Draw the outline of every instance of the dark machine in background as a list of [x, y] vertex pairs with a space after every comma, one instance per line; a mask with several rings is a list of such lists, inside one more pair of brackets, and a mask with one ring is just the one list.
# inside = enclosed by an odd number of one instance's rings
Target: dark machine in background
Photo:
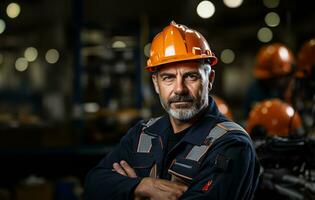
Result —
[[260, 159], [261, 164], [263, 167], [260, 183], [255, 199], [262, 199], [267, 197], [271, 197], [276, 200], [281, 199], [310, 200], [315, 198], [315, 140], [307, 137], [295, 138], [289, 138], [273, 137], [264, 139], [260, 144], [256, 146], [257, 153]]
[[[293, 130], [291, 127], [294, 121], [293, 119], [287, 124], [290, 131], [287, 135], [280, 137], [275, 134], [270, 136], [266, 127], [259, 125], [252, 129], [251, 134], [255, 143], [257, 153], [260, 159], [262, 167], [262, 174], [258, 190], [255, 199], [264, 199], [267, 197], [271, 197], [276, 200], [281, 199], [304, 200], [311, 200], [315, 199], [315, 145], [314, 130], [315, 126], [314, 122], [315, 116], [315, 86], [314, 82], [315, 46], [315, 39], [305, 42], [298, 55], [298, 64], [293, 83], [292, 92], [290, 97], [295, 110], [301, 114], [301, 119], [303, 130], [299, 129]], [[272, 118], [270, 118], [269, 124], [272, 124]]]

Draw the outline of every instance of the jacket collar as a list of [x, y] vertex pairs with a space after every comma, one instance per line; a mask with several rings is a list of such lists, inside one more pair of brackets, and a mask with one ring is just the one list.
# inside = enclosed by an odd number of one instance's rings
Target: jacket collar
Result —
[[195, 145], [199, 145], [203, 144], [205, 139], [211, 130], [216, 124], [227, 120], [218, 110], [218, 109], [214, 101], [210, 96], [209, 99], [209, 105], [205, 112], [196, 123], [192, 125], [191, 129], [187, 132], [183, 139], [185, 142], [190, 143]]
[[[192, 126], [185, 135], [183, 139], [183, 141], [196, 145], [200, 145], [203, 144], [204, 140], [210, 131], [216, 124], [227, 120], [218, 110], [218, 109], [213, 99], [209, 95], [209, 105], [204, 112], [200, 117]], [[148, 134], [159, 136], [160, 136], [163, 141], [166, 141], [167, 137], [167, 133], [168, 135], [170, 133], [172, 129], [169, 117], [167, 116], [163, 116], [150, 126], [145, 128], [144, 131]]]

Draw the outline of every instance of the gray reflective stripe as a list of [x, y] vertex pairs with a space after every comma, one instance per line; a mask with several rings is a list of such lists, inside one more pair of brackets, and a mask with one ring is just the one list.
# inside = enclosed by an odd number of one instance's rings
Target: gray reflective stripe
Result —
[[195, 161], [199, 161], [201, 157], [205, 154], [210, 146], [211, 145], [205, 145], [197, 146], [197, 145], [193, 147], [186, 157], [186, 159], [192, 160]]
[[152, 146], [152, 139], [156, 137], [152, 136], [151, 136], [147, 134], [141, 133], [140, 136], [138, 145], [137, 152], [142, 153], [149, 153]]
[[241, 131], [246, 133], [246, 131], [238, 124], [234, 122], [221, 122], [223, 123], [219, 123], [219, 125], [223, 125], [225, 127], [229, 130], [236, 130]]
[[[144, 133], [143, 131], [140, 135], [138, 143], [137, 152], [142, 153], [149, 153], [151, 149], [152, 145], [152, 139], [156, 137]], [[162, 116], [160, 117], [150, 119], [147, 123], [144, 124], [144, 129], [152, 125], [161, 118], [162, 118]]]
[[206, 138], [208, 139], [211, 138], [211, 141], [210, 142], [212, 143], [217, 139], [224, 135], [227, 131], [227, 130], [217, 125], [218, 126], [216, 126], [211, 130]]
[[190, 169], [192, 168], [192, 166], [181, 163], [177, 162], [175, 162], [174, 165], [182, 166], [182, 167]]
[[223, 122], [218, 124], [212, 129], [211, 130], [206, 138], [207, 139], [209, 140], [209, 144], [201, 145], [199, 146], [195, 145], [191, 150], [186, 157], [186, 159], [192, 160], [198, 162], [202, 157], [208, 150], [213, 143], [222, 136], [229, 131], [233, 130], [237, 130], [246, 133], [246, 131], [239, 125], [233, 122]]
[[161, 116], [162, 117], [153, 118], [148, 121], [145, 125], [145, 127], [148, 127], [152, 125], [161, 118], [163, 117]]

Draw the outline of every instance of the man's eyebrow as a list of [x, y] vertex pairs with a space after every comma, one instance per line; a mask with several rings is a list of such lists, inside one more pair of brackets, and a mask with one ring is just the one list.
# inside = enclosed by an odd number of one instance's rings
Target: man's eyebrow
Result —
[[200, 75], [199, 71], [187, 71], [189, 72], [185, 72], [183, 75], [183, 76], [192, 75]]
[[159, 76], [162, 76], [160, 77], [165, 76], [171, 76], [176, 74], [172, 73], [166, 72], [163, 72], [159, 73]]
[[[184, 71], [183, 76], [192, 75], [200, 75], [199, 71], [187, 71], [189, 72], [185, 72]], [[175, 74], [176, 73], [166, 72], [163, 72], [159, 73], [159, 77], [160, 75], [161, 77], [164, 76], [174, 76]]]

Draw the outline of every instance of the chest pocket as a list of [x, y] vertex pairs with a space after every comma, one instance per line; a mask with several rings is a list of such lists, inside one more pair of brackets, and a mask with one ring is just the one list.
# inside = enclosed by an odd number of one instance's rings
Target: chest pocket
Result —
[[150, 173], [152, 168], [155, 163], [155, 158], [154, 160], [153, 154], [149, 153], [142, 153], [136, 152], [132, 157], [132, 165], [136, 172], [139, 177], [146, 177], [150, 176]]
[[184, 183], [189, 185], [192, 181], [194, 177], [198, 174], [200, 166], [200, 163], [197, 162], [193, 160], [190, 160], [182, 158], [176, 158], [172, 163], [168, 171], [168, 173], [172, 175], [172, 181]]

